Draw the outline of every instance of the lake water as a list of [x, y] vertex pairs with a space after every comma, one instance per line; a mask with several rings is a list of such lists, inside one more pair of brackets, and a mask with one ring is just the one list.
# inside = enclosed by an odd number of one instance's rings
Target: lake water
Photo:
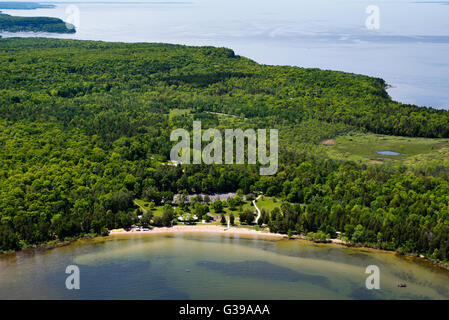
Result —
[[376, 153], [383, 155], [395, 156], [404, 155], [402, 154], [397, 152], [391, 151], [379, 151]]
[[[81, 2], [60, 2], [55, 9], [21, 10], [4, 10], [5, 13], [24, 16], [51, 16], [69, 20], [70, 13], [66, 13], [67, 6], [74, 5], [79, 9], [79, 26], [76, 34], [59, 36], [67, 38], [133, 42], [164, 42], [197, 45], [225, 46], [234, 49], [236, 53], [253, 59], [263, 64], [289, 65], [346, 71], [384, 78], [393, 87], [388, 91], [394, 99], [402, 102], [449, 109], [449, 64], [447, 60], [449, 52], [449, 2], [393, 0], [384, 1], [362, 0], [200, 0], [164, 3], [105, 2], [87, 1]], [[365, 11], [369, 5], [376, 5], [379, 9], [379, 29], [370, 30], [364, 25], [368, 15]], [[12, 36], [4, 32], [2, 36]]]
[[[41, 252], [32, 250], [0, 256], [0, 299], [218, 299], [449, 299], [449, 272], [422, 260], [374, 250], [350, 248], [323, 244], [314, 244], [306, 241], [270, 239], [259, 236], [252, 238], [222, 234], [203, 234], [182, 234], [124, 235], [79, 241], [67, 246]], [[65, 289], [66, 269], [67, 265], [77, 265], [80, 270], [80, 290], [69, 290]], [[368, 265], [377, 265], [380, 270], [380, 290], [368, 290], [365, 286], [366, 277], [365, 270]], [[398, 288], [396, 284], [406, 282], [407, 288]]]

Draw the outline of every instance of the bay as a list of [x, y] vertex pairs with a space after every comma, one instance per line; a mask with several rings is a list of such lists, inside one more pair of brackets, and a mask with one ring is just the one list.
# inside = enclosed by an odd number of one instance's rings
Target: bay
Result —
[[[77, 241], [67, 246], [44, 251], [28, 250], [0, 256], [0, 299], [449, 299], [449, 272], [423, 260], [382, 251], [313, 243], [307, 241], [278, 239], [262, 236], [246, 236], [234, 234], [191, 233], [163, 234], [129, 234]], [[65, 272], [68, 265], [77, 265], [80, 271], [80, 290], [66, 290], [65, 282], [68, 276]], [[368, 290], [365, 284], [367, 276], [366, 267], [376, 265], [380, 271], [380, 290]], [[407, 288], [398, 288], [398, 283], [407, 283]]]

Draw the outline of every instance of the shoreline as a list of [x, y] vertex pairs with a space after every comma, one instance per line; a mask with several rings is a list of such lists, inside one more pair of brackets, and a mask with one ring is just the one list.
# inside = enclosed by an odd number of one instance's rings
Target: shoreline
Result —
[[94, 239], [104, 237], [108, 237], [106, 236], [90, 234], [86, 234], [78, 237], [69, 238], [64, 240], [53, 240], [46, 242], [41, 243], [27, 246], [22, 248], [18, 250], [14, 250], [0, 251], [0, 257], [3, 255], [15, 254], [17, 253], [30, 251], [34, 250], [35, 251], [47, 251], [52, 250], [58, 248], [64, 247], [79, 241]]
[[350, 248], [369, 249], [367, 250], [381, 251], [392, 254], [405, 256], [417, 259], [431, 264], [435, 267], [449, 271], [449, 265], [435, 261], [427, 257], [420, 255], [400, 252], [395, 250], [391, 250], [355, 244], [338, 239], [328, 239], [325, 241], [314, 241], [302, 235], [295, 235], [290, 238], [285, 234], [275, 233], [271, 233], [265, 230], [256, 230], [244, 227], [232, 227], [228, 228], [220, 225], [177, 225], [172, 227], [155, 227], [147, 231], [125, 231], [123, 228], [110, 230], [108, 235], [86, 235], [76, 238], [69, 239], [61, 241], [57, 241], [44, 243], [27, 247], [17, 251], [6, 251], [0, 252], [0, 256], [33, 250], [40, 251], [46, 251], [67, 246], [78, 241], [101, 238], [105, 238], [117, 236], [132, 236], [143, 235], [166, 234], [201, 233], [210, 234], [214, 234], [246, 236], [251, 238], [258, 237], [277, 239], [284, 239], [306, 241], [311, 243], [327, 245], [335, 245]]
[[[348, 243], [340, 239], [328, 239], [325, 241], [315, 241], [301, 235], [295, 235], [290, 238], [286, 234], [272, 233], [266, 230], [256, 230], [245, 227], [232, 227], [228, 228], [220, 225], [176, 225], [172, 227], [155, 227], [147, 231], [136, 231], [133, 229], [130, 231], [126, 231], [122, 228], [118, 229], [109, 230], [109, 236], [126, 235], [153, 234], [170, 233], [205, 233], [228, 234], [232, 234], [256, 236], [260, 235], [266, 237], [278, 238], [294, 240], [302, 240], [315, 243], [332, 244], [347, 246], [357, 246], [350, 243]], [[371, 249], [381, 250], [383, 249], [372, 248]]]
[[193, 233], [204, 233], [225, 234], [236, 235], [259, 236], [275, 238], [288, 238], [287, 236], [282, 234], [276, 233], [271, 233], [267, 231], [259, 231], [252, 229], [246, 228], [232, 227], [228, 228], [223, 226], [215, 225], [194, 225], [190, 226], [186, 225], [178, 225], [171, 227], [155, 227], [147, 231], [135, 231], [134, 229], [131, 231], [126, 231], [123, 229], [118, 229], [110, 230], [109, 236], [126, 235], [131, 235], [129, 236], [138, 235], [164, 234]]
[[161, 234], [201, 233], [239, 235], [246, 236], [259, 236], [267, 238], [285, 239], [305, 241], [317, 244], [331, 245], [344, 246], [342, 247], [365, 249], [384, 252], [397, 255], [401, 255], [421, 260], [430, 263], [436, 267], [449, 271], [449, 265], [438, 262], [421, 255], [407, 253], [403, 253], [398, 251], [360, 245], [355, 244], [338, 239], [328, 239], [325, 241], [314, 241], [302, 235], [295, 235], [290, 238], [285, 234], [271, 233], [268, 231], [259, 231], [243, 227], [231, 227], [229, 228], [218, 225], [178, 225], [171, 227], [155, 227], [147, 231], [137, 231], [133, 230], [128, 232], [123, 229], [115, 229], [109, 231], [109, 236], [118, 236], [122, 235], [129, 236]]

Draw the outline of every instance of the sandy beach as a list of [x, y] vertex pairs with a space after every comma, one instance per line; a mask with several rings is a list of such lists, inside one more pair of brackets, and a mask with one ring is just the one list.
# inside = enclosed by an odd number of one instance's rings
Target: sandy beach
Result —
[[[155, 227], [147, 231], [137, 231], [134, 228], [129, 231], [125, 231], [123, 228], [110, 230], [109, 236], [120, 235], [129, 235], [150, 234], [173, 233], [209, 233], [228, 234], [250, 236], [260, 236], [276, 238], [288, 238], [287, 234], [271, 233], [268, 231], [257, 231], [253, 229], [233, 227], [228, 228], [223, 226], [217, 225], [177, 225], [172, 227]], [[346, 243], [339, 239], [328, 239], [330, 243], [342, 245], [346, 245]], [[312, 241], [301, 235], [295, 235], [290, 238], [309, 241]]]
[[217, 225], [194, 225], [190, 226], [184, 225], [177, 225], [172, 227], [163, 227], [153, 228], [148, 231], [137, 231], [134, 229], [128, 232], [123, 229], [114, 229], [110, 231], [110, 236], [119, 235], [130, 235], [149, 234], [172, 233], [212, 233], [240, 235], [253, 236], [260, 236], [278, 238], [285, 238], [286, 235], [274, 233], [270, 233], [265, 231], [257, 231], [252, 229], [232, 227], [229, 228]]

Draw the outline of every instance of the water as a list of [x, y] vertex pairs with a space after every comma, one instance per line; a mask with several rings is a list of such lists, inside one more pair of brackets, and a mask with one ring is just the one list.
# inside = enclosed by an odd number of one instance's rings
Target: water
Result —
[[397, 152], [391, 151], [379, 151], [376, 153], [383, 155], [395, 156], [404, 155], [402, 154]]
[[[192, 45], [209, 45], [231, 47], [238, 54], [246, 56], [264, 64], [289, 65], [346, 71], [384, 78], [393, 87], [388, 91], [394, 99], [406, 103], [449, 109], [449, 65], [446, 60], [449, 50], [449, 2], [423, 2], [403, 0], [376, 1], [366, 0], [196, 0], [165, 4], [93, 2], [86, 1], [80, 3], [72, 2], [63, 2], [53, 9], [21, 10], [4, 10], [5, 13], [26, 16], [52, 16], [68, 20], [69, 13], [64, 12], [70, 4], [75, 4], [80, 12], [78, 33], [71, 35], [61, 35], [57, 37], [96, 40], [134, 42], [165, 42]], [[364, 24], [367, 18], [366, 7], [374, 4], [380, 8], [380, 29], [368, 30]]]
[[[220, 234], [183, 234], [123, 235], [76, 242], [68, 246], [42, 252], [28, 251], [0, 257], [0, 299], [166, 299], [419, 299], [449, 299], [449, 272], [436, 267], [425, 261], [374, 250], [349, 248], [294, 240], [275, 240], [259, 236], [250, 238]], [[65, 290], [66, 266], [74, 264], [80, 267], [80, 290]], [[377, 265], [380, 269], [380, 290], [367, 290], [365, 286], [366, 277], [365, 270], [368, 265]], [[407, 288], [398, 288], [397, 283], [407, 283]]]

